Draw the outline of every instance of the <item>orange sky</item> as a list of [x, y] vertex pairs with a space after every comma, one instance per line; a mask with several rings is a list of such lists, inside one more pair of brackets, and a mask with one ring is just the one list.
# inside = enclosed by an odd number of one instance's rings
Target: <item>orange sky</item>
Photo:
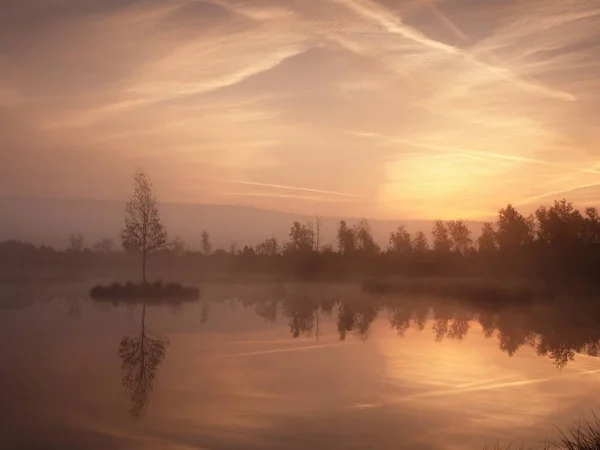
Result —
[[565, 196], [580, 205], [594, 204], [600, 197], [600, 119], [600, 4], [595, 0], [413, 0], [401, 1], [385, 0], [50, 0], [43, 2], [0, 2], [0, 136], [0, 195], [46, 197], [123, 198], [130, 192], [132, 171], [141, 166], [152, 176], [162, 201], [253, 205], [301, 213], [386, 218], [486, 218], [509, 201], [525, 206]]

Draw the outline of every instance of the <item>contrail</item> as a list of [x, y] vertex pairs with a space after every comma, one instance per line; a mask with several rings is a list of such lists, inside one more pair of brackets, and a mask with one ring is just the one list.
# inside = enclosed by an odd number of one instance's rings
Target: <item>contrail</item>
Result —
[[576, 101], [575, 97], [571, 94], [567, 92], [551, 88], [540, 83], [521, 79], [515, 74], [506, 68], [494, 66], [490, 64], [482, 62], [469, 53], [457, 47], [429, 38], [419, 31], [402, 23], [402, 21], [386, 10], [381, 6], [375, 4], [371, 1], [366, 0], [362, 1], [356, 0], [330, 0], [336, 3], [341, 4], [352, 10], [357, 14], [367, 20], [378, 23], [382, 26], [390, 33], [399, 35], [429, 48], [443, 52], [450, 55], [462, 57], [482, 68], [499, 77], [513, 82], [517, 85], [529, 90], [541, 93], [556, 98], [568, 101]]
[[424, 3], [437, 18], [450, 30], [457, 36], [461, 39], [466, 42], [470, 42], [470, 38], [438, 7], [435, 0], [421, 0], [421, 3]]
[[508, 378], [510, 376], [501, 376], [503, 377], [499, 377], [485, 380], [476, 381], [471, 383], [464, 384], [457, 386], [457, 389], [462, 389], [484, 384]]
[[327, 198], [314, 196], [291, 194], [266, 193], [246, 192], [219, 192], [215, 195], [234, 196], [259, 197], [276, 198], [281, 198], [296, 199], [330, 203], [345, 203], [352, 202], [355, 200], [349, 199], [331, 198]]
[[539, 195], [527, 197], [520, 200], [517, 204], [525, 204], [537, 201], [547, 197], [552, 196], [563, 195], [581, 189], [600, 187], [600, 183], [594, 183], [590, 184], [582, 185], [575, 186], [571, 188], [554, 191], [545, 192]]
[[[547, 377], [545, 378], [533, 378], [531, 379], [485, 385], [480, 385], [463, 388], [460, 387], [442, 390], [426, 392], [407, 396], [385, 402], [369, 404], [363, 404], [353, 405], [348, 408], [349, 410], [377, 408], [392, 404], [397, 404], [416, 399], [441, 397], [471, 392], [484, 391], [539, 384], [551, 381], [556, 377]], [[600, 373], [600, 369], [583, 371], [567, 376], [572, 379], [580, 376]]]
[[227, 359], [232, 358], [253, 356], [266, 355], [291, 352], [302, 351], [314, 349], [321, 349], [334, 347], [343, 345], [347, 345], [349, 343], [340, 342], [342, 343], [338, 343], [323, 345], [314, 345], [308, 346], [287, 348], [267, 350], [261, 351], [247, 352], [234, 354], [222, 355], [214, 357], [214, 359]]
[[299, 191], [332, 195], [348, 197], [359, 198], [363, 198], [365, 197], [355, 194], [346, 193], [335, 191], [321, 190], [317, 189], [300, 187], [266, 183], [254, 182], [242, 180], [220, 179], [216, 179], [216, 181], [226, 182], [245, 185], [266, 187], [278, 189], [294, 190]]
[[[433, 143], [429, 143], [415, 142], [402, 139], [388, 138], [392, 142], [414, 147], [454, 154], [466, 157], [496, 159], [535, 164], [559, 168], [563, 170], [570, 170], [580, 172], [595, 174], [600, 174], [600, 170], [567, 165], [546, 160], [538, 159], [515, 155], [498, 153], [480, 150], [467, 149], [462, 147], [457, 147]], [[586, 185], [574, 188], [575, 189], [586, 187], [592, 187], [596, 185]], [[564, 191], [558, 191], [557, 194]], [[551, 195], [552, 193], [546, 194]]]
[[406, 38], [430, 48], [436, 49], [447, 53], [459, 56], [463, 53], [460, 49], [452, 46], [429, 38], [414, 28], [406, 26], [395, 17], [370, 2], [368, 7], [366, 3], [353, 0], [332, 0], [333, 2], [342, 4], [352, 10], [359, 15], [366, 19], [377, 22], [385, 28], [391, 33], [401, 35]]
[[537, 164], [552, 165], [552, 163], [542, 160], [515, 155], [497, 153], [485, 151], [468, 149], [460, 147], [455, 147], [441, 144], [431, 143], [416, 142], [400, 139], [392, 139], [396, 143], [431, 150], [446, 152], [452, 152], [456, 154], [461, 154], [473, 156], [478, 156], [495, 159], [500, 159], [519, 162], [533, 163]]

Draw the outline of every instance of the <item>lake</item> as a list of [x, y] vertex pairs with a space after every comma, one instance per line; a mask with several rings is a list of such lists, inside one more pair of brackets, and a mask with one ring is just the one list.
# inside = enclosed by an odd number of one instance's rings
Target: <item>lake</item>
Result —
[[564, 428], [592, 412], [599, 402], [600, 362], [597, 357], [600, 339], [600, 317], [573, 305], [520, 304], [475, 306], [458, 300], [423, 296], [416, 297], [370, 296], [354, 284], [325, 284], [203, 285], [200, 301], [156, 304], [95, 302], [86, 295], [92, 282], [66, 285], [3, 286], [0, 293], [0, 448], [14, 449], [347, 449], [463, 449], [514, 443], [536, 444], [557, 437], [557, 427]]

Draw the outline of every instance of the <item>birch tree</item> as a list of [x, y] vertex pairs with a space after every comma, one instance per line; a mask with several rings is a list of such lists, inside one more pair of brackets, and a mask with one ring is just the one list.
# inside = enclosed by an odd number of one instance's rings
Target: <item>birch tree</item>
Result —
[[122, 243], [124, 250], [140, 252], [142, 259], [142, 267], [143, 283], [146, 284], [146, 267], [148, 258], [155, 252], [165, 248], [167, 241], [167, 234], [161, 218], [152, 184], [144, 171], [138, 170], [134, 177], [134, 191], [126, 206], [125, 227], [121, 235]]

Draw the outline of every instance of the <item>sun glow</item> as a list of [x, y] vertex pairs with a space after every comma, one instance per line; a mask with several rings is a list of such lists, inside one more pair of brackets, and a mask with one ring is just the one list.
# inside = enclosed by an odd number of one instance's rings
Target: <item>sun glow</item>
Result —
[[395, 161], [388, 164], [386, 170], [386, 181], [383, 185], [380, 194], [380, 205], [384, 213], [393, 213], [395, 207], [401, 206], [404, 211], [409, 210], [412, 215], [419, 217], [431, 217], [433, 213], [436, 218], [450, 218], [461, 217], [466, 219], [487, 214], [486, 210], [474, 208], [469, 211], [459, 199], [468, 197], [474, 189], [480, 189], [488, 177], [498, 173], [502, 169], [503, 163], [492, 165], [478, 157], [465, 152], [461, 153], [425, 155]]

